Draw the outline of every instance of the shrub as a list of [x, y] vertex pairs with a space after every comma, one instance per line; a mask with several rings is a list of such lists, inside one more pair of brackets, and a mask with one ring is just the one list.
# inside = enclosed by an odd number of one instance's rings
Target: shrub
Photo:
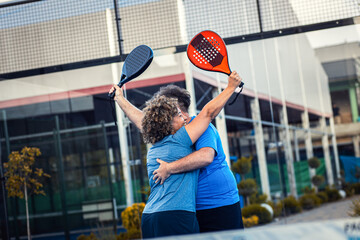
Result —
[[356, 194], [360, 194], [360, 183], [355, 183], [351, 184], [353, 189], [354, 189], [354, 193]]
[[246, 179], [241, 181], [240, 181], [239, 185], [238, 183], [239, 194], [247, 196], [249, 196], [256, 193], [257, 191], [257, 185], [254, 179]]
[[281, 201], [280, 201], [276, 203], [275, 203], [271, 201], [266, 202], [273, 208], [274, 216], [272, 217], [276, 218], [281, 216], [282, 214], [283, 209], [283, 205]]
[[282, 200], [282, 203], [284, 207], [285, 211], [287, 215], [301, 212], [302, 210], [300, 203], [294, 198], [296, 197], [290, 196]]
[[98, 239], [94, 233], [92, 233], [89, 235], [88, 236], [83, 234], [77, 237], [77, 240], [98, 240]]
[[[119, 235], [115, 235], [111, 233], [108, 233], [102, 237], [100, 233], [100, 239], [108, 239], [106, 240], [114, 239], [118, 240], [129, 239], [140, 239], [141, 237], [141, 218], [143, 210], [145, 206], [145, 203], [135, 203], [131, 206], [126, 208], [121, 214], [122, 223], [124, 227], [127, 231], [124, 233], [120, 233]], [[93, 233], [92, 233], [88, 236], [84, 235], [80, 235], [77, 239], [78, 240], [98, 240], [97, 236]]]
[[250, 203], [253, 204], [257, 204], [266, 203], [267, 199], [267, 194], [260, 194], [254, 193], [256, 194], [252, 194], [250, 197]]
[[349, 216], [355, 217], [359, 217], [360, 215], [360, 199], [357, 199], [352, 201], [352, 205], [350, 207], [350, 211], [348, 212]]
[[354, 195], [355, 193], [355, 185], [350, 183], [343, 183], [343, 185], [342, 185], [345, 192], [346, 192], [346, 196], [348, 196], [349, 197]]
[[259, 224], [263, 224], [271, 222], [272, 220], [271, 216], [268, 210], [258, 204], [253, 204], [243, 207], [242, 212], [242, 216], [246, 218], [248, 218], [254, 215], [256, 215], [259, 219]]
[[254, 179], [249, 178], [249, 179], [242, 180], [238, 185], [239, 194], [245, 196], [246, 200], [246, 203], [250, 202], [249, 201], [248, 197], [252, 195], [253, 194], [257, 193], [257, 185]]
[[319, 159], [317, 157], [313, 157], [309, 159], [308, 158], [308, 163], [309, 167], [315, 169], [319, 167], [321, 163]]
[[315, 194], [306, 194], [301, 197], [300, 197], [299, 201], [303, 209], [311, 209], [315, 207], [318, 207], [321, 203], [321, 199]]
[[123, 233], [119, 235], [118, 239], [137, 239], [141, 238], [141, 229], [140, 231], [141, 223], [141, 218], [143, 210], [145, 206], [145, 203], [135, 203], [131, 206], [126, 208], [121, 214], [122, 222], [124, 227], [126, 228], [127, 232]]
[[151, 187], [148, 185], [144, 186], [142, 186], [140, 190], [138, 192], [144, 195], [145, 195], [145, 200], [147, 201], [149, 196], [150, 196]]
[[325, 182], [325, 180], [324, 176], [318, 175], [314, 175], [316, 176], [313, 176], [311, 180], [314, 185], [318, 187]]
[[105, 227], [103, 222], [99, 222], [97, 223], [98, 231], [97, 229], [96, 233], [92, 232], [88, 235], [81, 234], [81, 235], [77, 237], [77, 240], [116, 240], [118, 236], [116, 235], [115, 234], [113, 229], [106, 227]]
[[317, 195], [317, 197], [321, 199], [321, 204], [328, 202], [328, 197], [326, 193], [324, 192], [319, 192], [315, 195]]
[[129, 231], [128, 229], [126, 233], [120, 233], [120, 234], [116, 236], [116, 240], [120, 240], [137, 239], [141, 239], [141, 233], [139, 228], [139, 230], [137, 229], [130, 229]]
[[341, 197], [337, 189], [328, 187], [325, 188], [325, 193], [327, 194], [328, 198], [328, 202], [333, 202], [341, 199]]
[[242, 180], [244, 176], [245, 175], [251, 171], [252, 165], [251, 160], [252, 162], [252, 157], [247, 157], [249, 158], [243, 157], [242, 157], [236, 161], [232, 166], [232, 170], [237, 173], [238, 173], [242, 176]]
[[346, 196], [349, 197], [353, 196], [355, 194], [355, 190], [352, 188], [348, 189], [345, 189]]
[[304, 193], [305, 194], [311, 194], [316, 192], [315, 188], [311, 188], [307, 186], [302, 189], [302, 190]]
[[353, 169], [352, 174], [358, 181], [360, 178], [360, 167], [356, 166], [355, 165], [355, 169]]
[[248, 218], [244, 218], [243, 216], [242, 220], [243, 218], [243, 223], [245, 227], [249, 228], [250, 227], [255, 226], [259, 224], [259, 218], [255, 215], [252, 216]]

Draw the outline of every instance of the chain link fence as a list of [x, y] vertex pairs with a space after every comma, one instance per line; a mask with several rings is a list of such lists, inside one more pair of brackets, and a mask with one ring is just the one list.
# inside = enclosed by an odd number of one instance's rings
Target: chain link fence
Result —
[[[217, 32], [224, 38], [243, 36], [277, 30], [298, 27], [343, 19], [353, 18], [360, 15], [360, 9], [359, 0], [248, 0], [227, 0], [223, 1], [211, 0], [104, 0], [57, 0], [33, 1], [20, 1], [0, 4], [0, 73], [3, 80], [7, 73], [39, 69], [51, 66], [61, 66], [53, 71], [64, 69], [63, 65], [114, 57], [116, 62], [121, 60], [115, 56], [128, 53], [137, 45], [146, 44], [154, 49], [158, 49], [184, 45], [198, 32], [206, 29], [210, 29]], [[119, 10], [116, 15], [115, 9]]]

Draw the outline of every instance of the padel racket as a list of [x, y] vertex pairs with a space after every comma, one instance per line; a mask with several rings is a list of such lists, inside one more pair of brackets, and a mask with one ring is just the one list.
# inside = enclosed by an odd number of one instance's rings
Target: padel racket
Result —
[[[230, 75], [232, 71], [231, 71], [229, 66], [228, 59], [227, 51], [225, 43], [221, 37], [216, 33], [210, 30], [206, 30], [199, 33], [189, 42], [187, 49], [187, 55], [190, 61], [197, 67], [203, 70], [221, 72]], [[242, 90], [244, 84], [242, 81], [239, 86], [240, 90], [237, 94], [235, 98], [229, 105], [233, 104]]]
[[[149, 47], [145, 45], [140, 45], [133, 49], [126, 58], [123, 65], [122, 72], [118, 86], [121, 88], [124, 84], [137, 77], [145, 71], [151, 63], [153, 59], [153, 50]], [[111, 92], [113, 93], [108, 94], [110, 98], [113, 98], [115, 94], [115, 91]]]

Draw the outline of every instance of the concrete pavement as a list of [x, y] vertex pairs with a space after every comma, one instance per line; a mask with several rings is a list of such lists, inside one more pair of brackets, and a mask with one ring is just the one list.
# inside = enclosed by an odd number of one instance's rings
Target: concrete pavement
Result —
[[275, 220], [271, 223], [265, 225], [280, 225], [298, 223], [317, 221], [330, 220], [340, 219], [347, 218], [352, 218], [347, 214], [350, 210], [350, 206], [352, 206], [352, 201], [356, 199], [360, 199], [360, 195], [355, 195], [355, 196], [334, 202], [324, 204], [319, 207], [309, 210], [303, 210], [303, 212], [285, 217], [281, 217], [279, 220]]

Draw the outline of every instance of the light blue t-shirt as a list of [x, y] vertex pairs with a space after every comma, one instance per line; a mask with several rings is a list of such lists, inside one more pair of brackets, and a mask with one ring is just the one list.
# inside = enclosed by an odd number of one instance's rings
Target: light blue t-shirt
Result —
[[183, 173], [171, 175], [161, 186], [159, 181], [157, 184], [153, 179], [153, 171], [157, 169], [159, 165], [156, 160], [158, 158], [167, 162], [172, 162], [184, 157], [193, 152], [193, 144], [187, 132], [183, 126], [182, 128], [173, 135], [168, 136], [153, 145], [150, 149], [147, 155], [147, 168], [151, 190], [150, 195], [143, 212], [146, 213], [151, 213], [164, 211], [181, 210], [195, 212], [195, 200], [199, 170]]
[[206, 167], [200, 169], [200, 172], [198, 182], [198, 188], [196, 198], [196, 210], [201, 210], [215, 208], [234, 204], [239, 201], [239, 196], [235, 178], [226, 161], [226, 157], [224, 152], [219, 134], [213, 124], [210, 124], [206, 131], [202, 134], [195, 144], [195, 150], [198, 150], [204, 147], [212, 147], [215, 151], [215, 156], [213, 162]]

